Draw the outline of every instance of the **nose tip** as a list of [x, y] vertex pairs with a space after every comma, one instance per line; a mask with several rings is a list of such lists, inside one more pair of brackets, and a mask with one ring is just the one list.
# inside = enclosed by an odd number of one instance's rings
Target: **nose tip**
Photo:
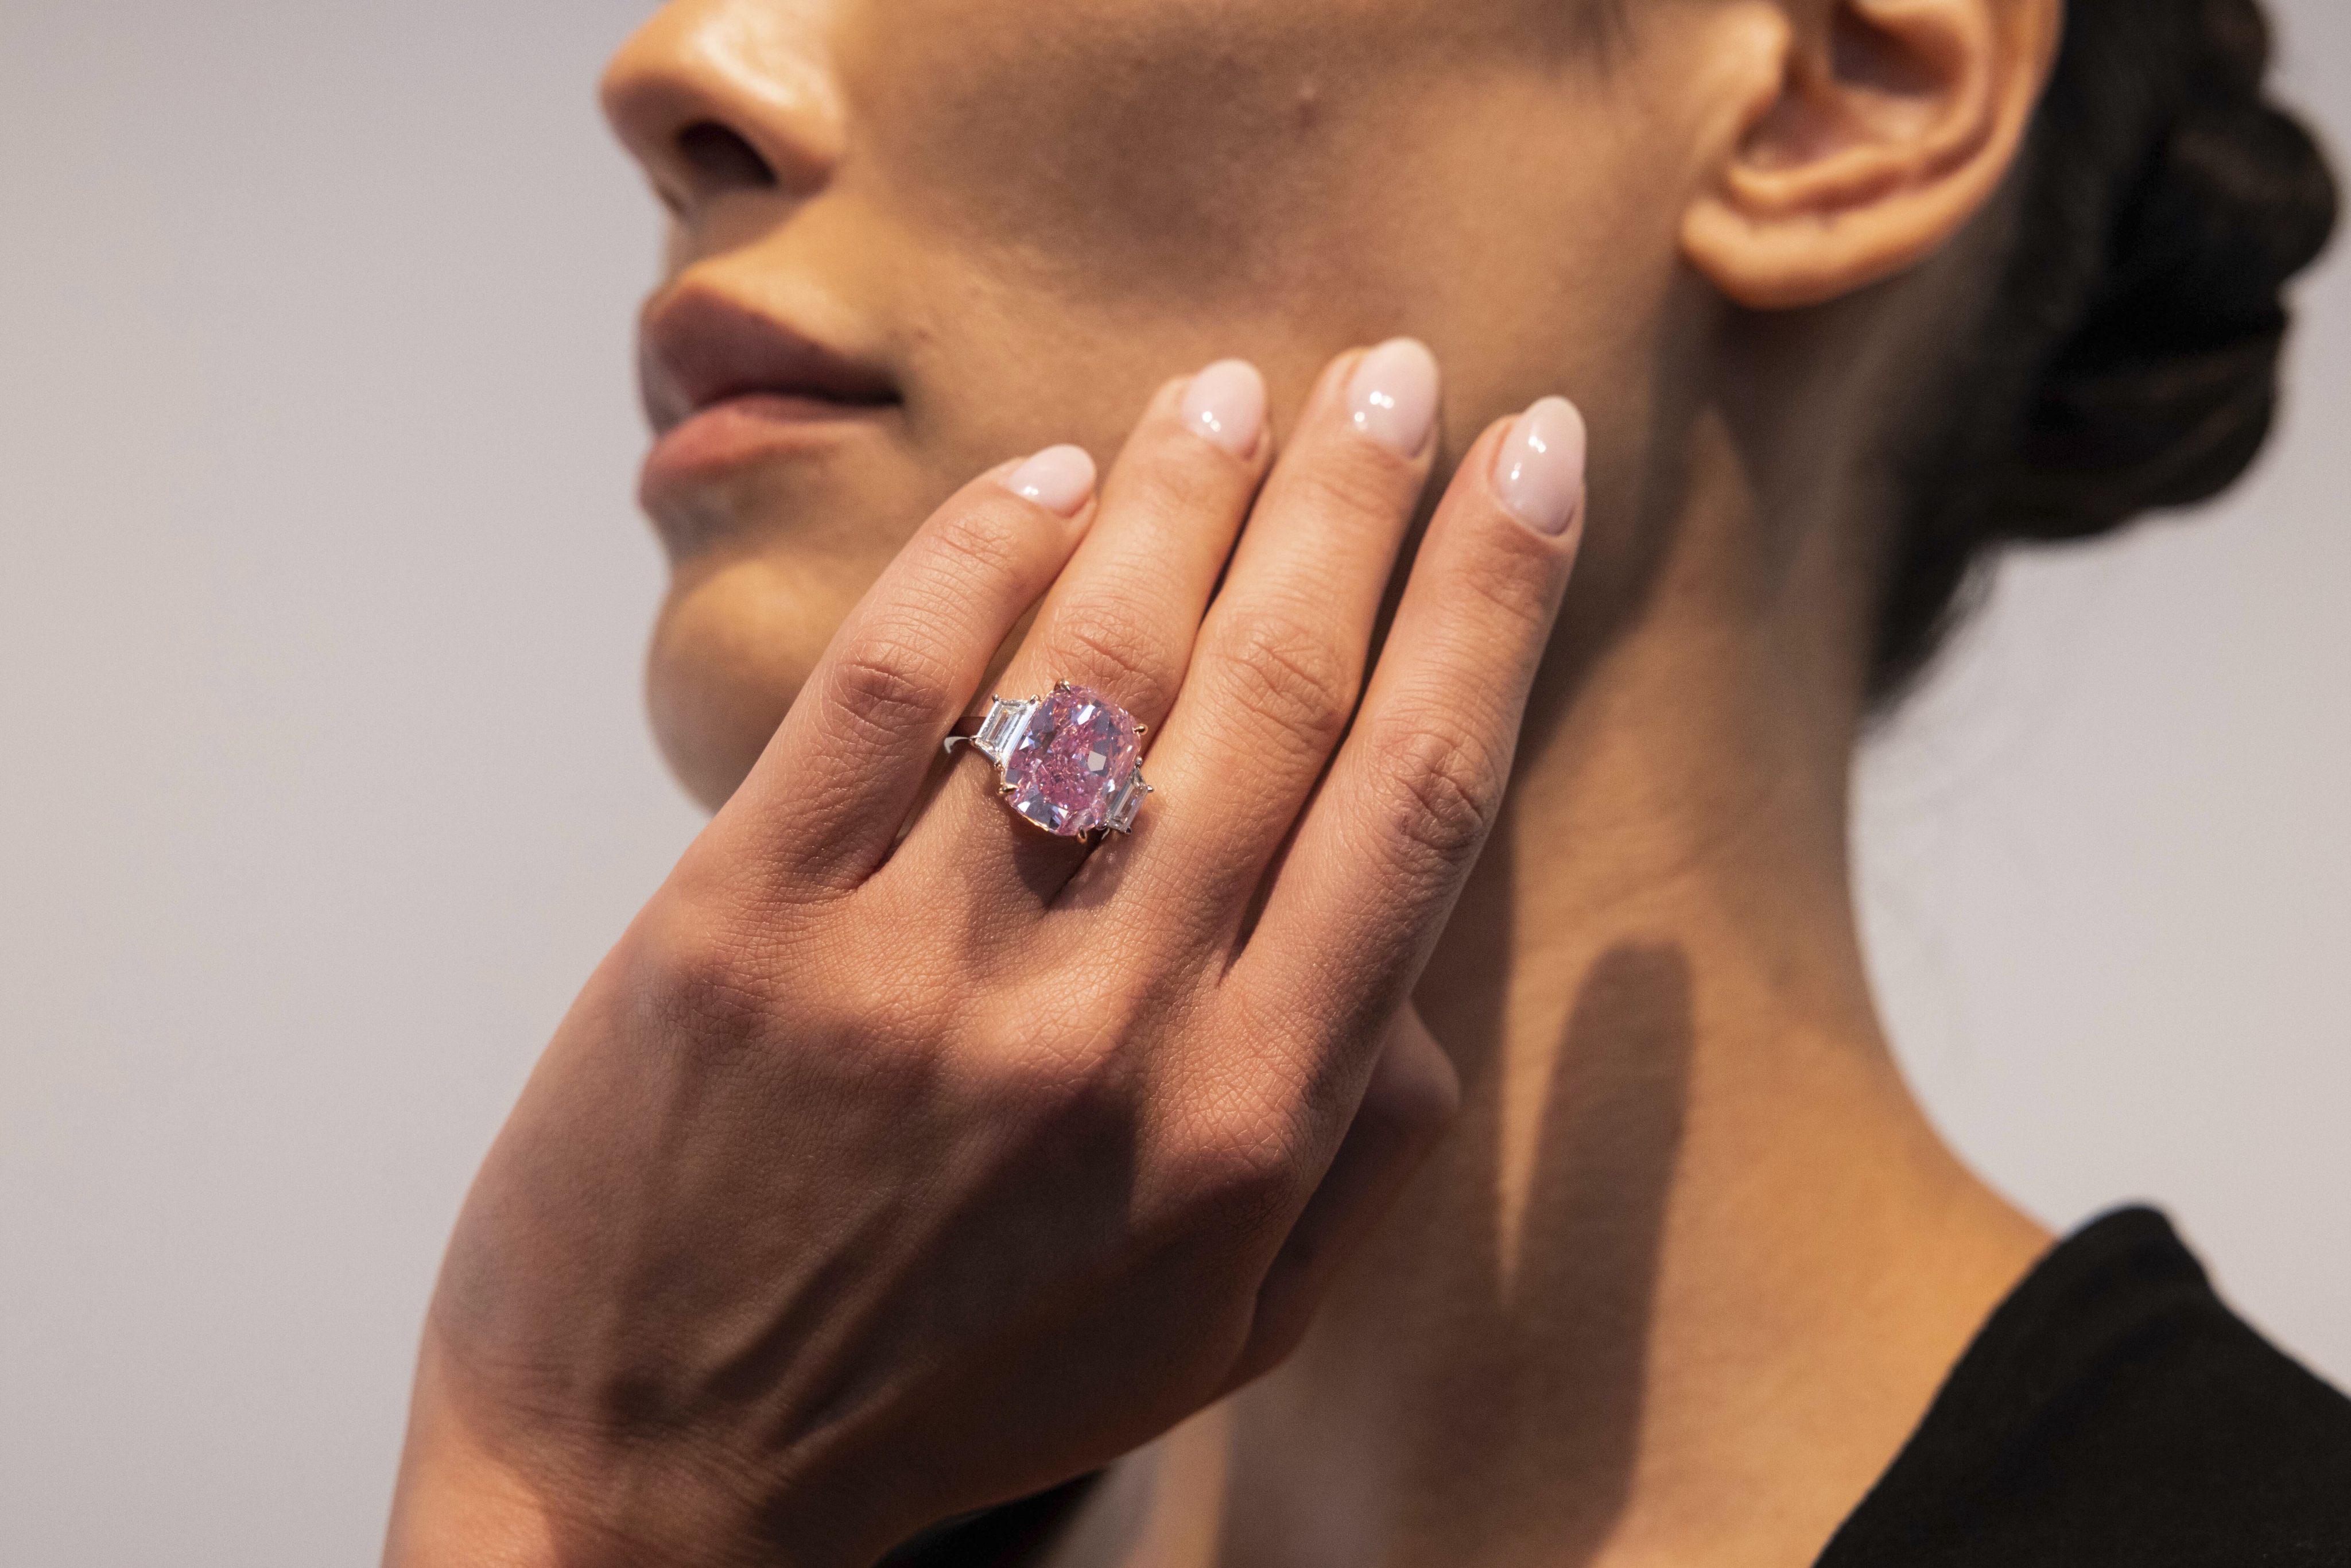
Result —
[[821, 187], [838, 163], [845, 138], [838, 95], [808, 7], [775, 5], [771, 0], [673, 0], [624, 45], [607, 67], [600, 97], [617, 137], [645, 169], [664, 203], [684, 215], [733, 193], [770, 189], [802, 197]]

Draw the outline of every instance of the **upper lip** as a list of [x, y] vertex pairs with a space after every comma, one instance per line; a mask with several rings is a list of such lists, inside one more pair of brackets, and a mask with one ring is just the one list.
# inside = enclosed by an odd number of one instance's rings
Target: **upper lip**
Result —
[[887, 376], [782, 323], [705, 287], [688, 287], [655, 297], [643, 312], [641, 334], [641, 375], [647, 412], [657, 432], [664, 434], [697, 412], [729, 399], [757, 393], [795, 395], [820, 401], [869, 406], [896, 402], [898, 392]]

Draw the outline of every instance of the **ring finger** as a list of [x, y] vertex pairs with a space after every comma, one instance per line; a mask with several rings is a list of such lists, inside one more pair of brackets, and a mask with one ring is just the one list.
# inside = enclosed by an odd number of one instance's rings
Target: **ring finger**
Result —
[[[996, 687], [1008, 699], [1043, 695], [1060, 681], [1092, 689], [1149, 727], [1162, 724], [1174, 705], [1204, 612], [1267, 466], [1272, 443], [1266, 428], [1264, 383], [1253, 366], [1228, 360], [1161, 389], [1111, 469], [1093, 528], [1041, 605], [1033, 627]], [[926, 878], [942, 859], [954, 865], [980, 909], [1021, 885], [1033, 902], [1050, 898], [1085, 857], [1083, 840], [1048, 833], [1008, 809], [995, 769], [963, 761], [924, 814], [893, 864]]]

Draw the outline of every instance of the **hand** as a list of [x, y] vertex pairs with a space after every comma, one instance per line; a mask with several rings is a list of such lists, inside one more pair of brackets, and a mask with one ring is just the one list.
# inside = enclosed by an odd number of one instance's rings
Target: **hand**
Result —
[[[1454, 1077], [1406, 1000], [1502, 800], [1526, 695], [1549, 636], [1581, 528], [1582, 424], [1555, 399], [1487, 431], [1464, 458], [1422, 541], [1375, 673], [1363, 685], [1375, 620], [1431, 465], [1436, 374], [1424, 349], [1405, 341], [1342, 357], [1320, 379], [1287, 451], [1273, 463], [1255, 372], [1232, 364], [1161, 391], [1093, 503], [1091, 464], [1069, 447], [981, 477], [928, 520], [845, 624], [752, 773], [592, 977], [536, 1071], [465, 1206], [431, 1310], [388, 1561], [864, 1563], [933, 1521], [1052, 1485], [1123, 1454], [1278, 1361], [1301, 1335], [1335, 1261], [1382, 1209], [1452, 1111]], [[1024, 695], [1063, 679], [1097, 687], [1155, 729], [1146, 770], [1157, 788], [1131, 836], [1088, 852], [1013, 819], [983, 760], [964, 757], [924, 802], [944, 735], [973, 704], [998, 647], [1042, 596], [1035, 623], [996, 690]]]

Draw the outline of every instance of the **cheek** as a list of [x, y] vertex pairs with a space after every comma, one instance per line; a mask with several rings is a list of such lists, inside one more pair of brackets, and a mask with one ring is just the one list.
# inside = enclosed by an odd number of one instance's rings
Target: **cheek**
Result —
[[[1397, 93], [1372, 35], [1398, 26], [1379, 4], [1297, 0], [1057, 0], [1050, 5], [995, 0], [868, 0], [847, 8], [837, 43], [838, 69], [856, 134], [843, 180], [913, 231], [947, 241], [967, 257], [1070, 298], [1117, 298], [1145, 287], [1200, 303], [1295, 290], [1302, 274], [1318, 268], [1311, 235], [1344, 226], [1347, 182], [1376, 136], [1374, 100]], [[1427, 71], [1442, 68], [1432, 39], [1398, 37], [1392, 47]]]
[[1625, 133], [1638, 111], [1601, 72], [1499, 0], [1061, 0], [1049, 7], [995, 0], [869, 0], [847, 9], [838, 46], [840, 76], [856, 131], [838, 196], [909, 263], [910, 357], [942, 392], [984, 375], [997, 406], [1055, 420], [1001, 431], [1007, 447], [1027, 435], [1098, 442], [1103, 414], [1131, 411], [1158, 381], [1228, 352], [1257, 359], [1282, 396], [1338, 350], [1405, 330], [1428, 338], [1447, 363], [1449, 413], [1470, 429], [1583, 371], [1589, 332], [1636, 329], [1651, 301], [1631, 298], [1671, 273], [1673, 214], [1648, 150]]
[[841, 626], [910, 537], [946, 497], [1007, 453], [979, 450], [967, 433], [925, 425], [948, 423], [910, 406], [904, 422], [850, 437], [839, 447], [758, 465], [698, 490], [661, 520], [672, 544], [672, 576], [649, 649], [646, 685], [650, 721], [671, 768], [695, 797], [715, 809], [741, 783]]
[[1573, 68], [1523, 57], [1524, 31], [1477, 39], [1430, 30], [1426, 7], [1384, 0], [862, 0], [842, 5], [836, 63], [853, 131], [837, 183], [763, 243], [761, 264], [820, 277], [888, 334], [906, 399], [894, 444], [726, 508], [731, 517], [790, 518], [774, 536], [682, 567], [663, 615], [648, 673], [653, 719], [673, 768], [696, 796], [715, 806], [740, 783], [846, 613], [924, 515], [987, 465], [1060, 440], [1079, 441], [1107, 465], [1156, 384], [1226, 353], [1248, 354], [1266, 371], [1279, 417], [1290, 413], [1329, 354], [1402, 330], [1426, 337], [1446, 364], [1447, 447], [1459, 452], [1484, 423], [1552, 391], [1577, 396], [1599, 430], [1637, 432], [1664, 289], [1674, 274], [1671, 160], [1632, 133], [1639, 112]]
[[647, 671], [647, 703], [654, 733], [671, 769], [693, 796], [715, 810], [748, 772], [817, 661], [830, 631], [847, 611], [848, 603], [822, 591], [803, 573], [751, 558], [697, 567], [673, 580], [651, 645]]
[[969, 473], [934, 481], [925, 466], [908, 463], [896, 443], [876, 444], [824, 464], [786, 466], [747, 476], [726, 497], [730, 532], [705, 537], [676, 559], [648, 655], [647, 696], [652, 725], [670, 767], [693, 795], [714, 808], [729, 796], [752, 766], [843, 622], [916, 527]]

